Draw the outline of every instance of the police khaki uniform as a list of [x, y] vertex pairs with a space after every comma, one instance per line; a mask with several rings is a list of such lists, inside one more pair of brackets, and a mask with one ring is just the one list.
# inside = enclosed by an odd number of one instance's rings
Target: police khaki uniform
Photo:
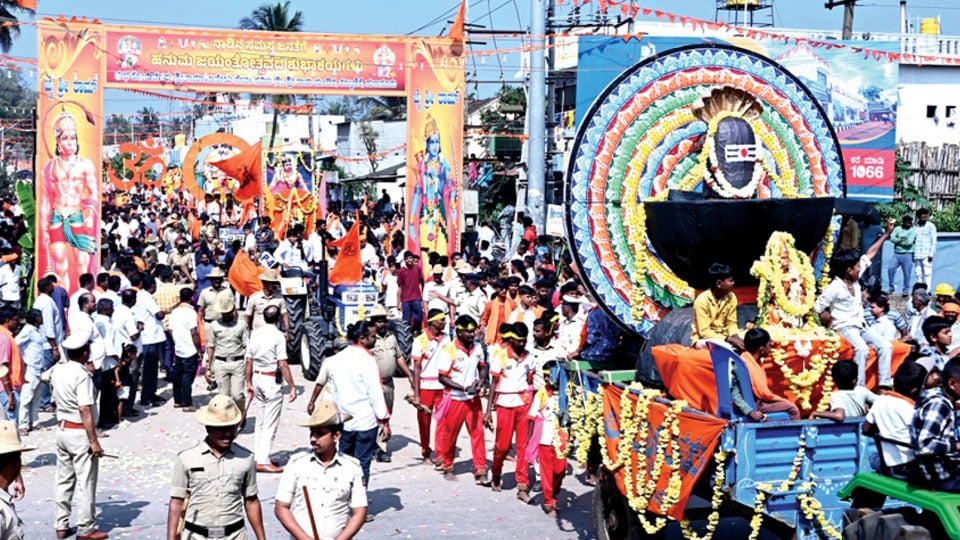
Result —
[[[0, 538], [7, 540], [21, 540], [25, 538], [22, 528], [23, 524], [16, 511], [12, 495], [8, 491], [9, 487], [20, 475], [20, 453], [34, 449], [22, 445], [16, 425], [10, 421], [2, 420], [0, 424], [0, 483], [0, 534]], [[9, 369], [5, 366], [0, 366], [0, 378], [6, 377]]]
[[[401, 356], [396, 335], [388, 331], [385, 336], [379, 335], [371, 352], [378, 365], [387, 409], [392, 412], [394, 407], [395, 393], [394, 375], [397, 369], [398, 362], [397, 357]], [[383, 430], [382, 426], [378, 429], [377, 442], [377, 459], [382, 462], [387, 462], [391, 460], [387, 442], [383, 436]], [[387, 317], [388, 313], [382, 305], [377, 304], [372, 308], [368, 317], [372, 319], [379, 317]]]
[[255, 330], [265, 325], [263, 314], [264, 310], [270, 306], [276, 306], [280, 309], [282, 323], [279, 327], [285, 331], [287, 314], [284, 300], [279, 290], [280, 277], [279, 273], [274, 270], [266, 270], [259, 277], [262, 283], [277, 287], [276, 291], [269, 297], [264, 294], [264, 291], [256, 291], [249, 297], [246, 309], [245, 316], [251, 331]]
[[[216, 381], [219, 394], [227, 395], [237, 403], [241, 410], [245, 410], [246, 396], [244, 390], [244, 357], [247, 345], [248, 331], [246, 322], [236, 316], [234, 298], [223, 296], [218, 298], [215, 308], [217, 315], [216, 319], [206, 324], [207, 342], [207, 353], [206, 370]], [[225, 314], [229, 321], [222, 318]]]
[[[366, 514], [367, 501], [366, 490], [363, 484], [363, 472], [357, 459], [342, 454], [334, 448], [326, 464], [321, 458], [322, 451], [308, 451], [293, 456], [280, 479], [276, 496], [277, 516], [281, 518], [281, 509], [291, 512], [296, 524], [309, 536], [313, 536], [313, 527], [316, 526], [316, 539], [331, 540], [339, 537], [350, 524], [349, 520], [356, 520], [355, 527], [359, 528]], [[333, 401], [317, 401], [315, 409], [308, 420], [300, 423], [303, 427], [314, 428], [328, 426], [341, 426], [352, 417], [341, 413]], [[308, 512], [305, 492], [309, 494], [309, 500], [312, 513]], [[333, 442], [339, 440], [339, 431]]]
[[55, 479], [55, 527], [58, 538], [67, 538], [71, 532], [69, 525], [72, 508], [76, 502], [78, 540], [101, 540], [108, 537], [105, 533], [97, 531], [96, 512], [96, 495], [99, 467], [99, 457], [102, 453], [95, 429], [96, 417], [96, 404], [95, 389], [91, 372], [89, 344], [90, 336], [74, 332], [63, 341], [62, 346], [67, 353], [68, 361], [57, 365], [51, 376], [52, 397], [57, 406], [56, 411], [57, 427], [56, 440], [57, 467]]
[[[175, 461], [170, 495], [172, 504], [178, 500], [185, 504], [182, 514], [184, 527], [178, 537], [182, 540], [214, 539], [235, 540], [244, 540], [248, 538], [244, 520], [245, 502], [254, 501], [259, 505], [254, 458], [250, 451], [234, 442], [226, 451], [218, 456], [206, 439], [195, 446], [179, 453]], [[228, 396], [218, 395], [212, 398], [209, 404], [196, 412], [196, 419], [202, 425], [215, 428], [230, 427], [236, 428], [243, 416], [241, 409]], [[255, 515], [247, 514], [258, 540], [265, 538], [261, 516], [258, 511]]]
[[212, 284], [199, 294], [197, 305], [205, 323], [207, 323], [220, 319], [220, 313], [217, 309], [218, 302], [220, 298], [229, 298], [232, 302], [234, 299], [234, 295], [230, 288], [224, 286], [223, 280], [226, 276], [222, 269], [215, 267], [208, 276]]

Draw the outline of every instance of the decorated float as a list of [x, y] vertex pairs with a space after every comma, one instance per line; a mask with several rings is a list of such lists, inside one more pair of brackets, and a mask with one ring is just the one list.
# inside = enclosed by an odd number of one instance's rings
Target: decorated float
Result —
[[[566, 406], [559, 412], [571, 420], [562, 450], [589, 467], [602, 463], [594, 503], [594, 516], [599, 538], [633, 538], [664, 533], [670, 521], [680, 521], [684, 538], [712, 538], [723, 512], [737, 508], [752, 515], [750, 539], [757, 538], [763, 526], [800, 538], [839, 537], [845, 504], [836, 492], [877, 458], [873, 442], [860, 434], [860, 418], [843, 421], [771, 419], [761, 423], [738, 415], [731, 406], [729, 369], [738, 370], [744, 396], [753, 399], [744, 363], [721, 347], [700, 350], [689, 347], [693, 297], [710, 286], [705, 270], [715, 261], [733, 268], [742, 328], [748, 321], [771, 332], [774, 352], [762, 362], [772, 391], [797, 403], [804, 417], [829, 405], [830, 367], [840, 358], [852, 358], [852, 349], [838, 334], [815, 324], [814, 299], [829, 278], [828, 264], [841, 220], [834, 213], [835, 201], [846, 194], [839, 144], [822, 108], [801, 81], [765, 56], [731, 46], [703, 44], [662, 51], [625, 71], [598, 96], [581, 123], [567, 179], [567, 226], [577, 268], [600, 307], [625, 329], [647, 340], [636, 371], [596, 373], [598, 367], [574, 361]], [[694, 527], [687, 519], [687, 500], [696, 492], [712, 504], [705, 523]], [[897, 346], [892, 369], [905, 359], [909, 348]], [[870, 355], [868, 385], [876, 385], [875, 359]], [[646, 385], [634, 381], [636, 372], [655, 374]], [[599, 440], [599, 461], [589, 450]]]

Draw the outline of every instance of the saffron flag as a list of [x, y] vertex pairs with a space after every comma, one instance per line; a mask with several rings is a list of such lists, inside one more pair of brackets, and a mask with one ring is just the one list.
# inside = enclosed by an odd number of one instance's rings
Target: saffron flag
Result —
[[241, 186], [234, 192], [234, 196], [237, 201], [244, 201], [261, 195], [262, 157], [262, 141], [257, 143], [241, 153], [226, 159], [211, 164], [223, 171], [228, 177], [236, 179]]
[[228, 278], [232, 287], [244, 296], [249, 296], [262, 289], [262, 284], [259, 277], [264, 269], [260, 267], [250, 258], [245, 250], [241, 250], [236, 256], [228, 272]]
[[345, 236], [328, 244], [332, 247], [336, 247], [340, 250], [333, 267], [329, 274], [329, 281], [331, 285], [346, 285], [359, 283], [363, 276], [363, 270], [360, 252], [360, 242], [359, 231], [360, 223], [358, 218]]
[[22, 8], [36, 11], [37, 7], [37, 0], [16, 0], [18, 6]]
[[455, 18], [448, 34], [449, 38], [460, 41], [464, 41], [465, 16], [466, 0], [463, 0]]

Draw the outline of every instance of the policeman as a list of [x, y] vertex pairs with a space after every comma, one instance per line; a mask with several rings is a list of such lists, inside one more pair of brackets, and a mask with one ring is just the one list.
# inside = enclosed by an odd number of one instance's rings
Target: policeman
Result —
[[265, 325], [251, 331], [245, 362], [245, 391], [251, 394], [261, 404], [255, 427], [254, 448], [257, 472], [278, 473], [283, 469], [270, 461], [270, 451], [278, 428], [282, 404], [282, 379], [290, 386], [289, 401], [293, 402], [297, 397], [297, 391], [287, 362], [286, 349], [286, 340], [283, 333], [277, 328], [280, 318], [280, 310], [275, 306], [269, 306], [264, 311], [263, 316]]
[[51, 377], [52, 394], [57, 406], [56, 412], [57, 426], [57, 465], [55, 487], [55, 519], [56, 537], [60, 539], [71, 537], [73, 531], [69, 526], [72, 507], [75, 498], [78, 513], [77, 526], [77, 540], [105, 540], [109, 535], [97, 530], [96, 513], [96, 491], [100, 456], [104, 454], [99, 442], [95, 428], [95, 391], [92, 375], [94, 368], [90, 358], [90, 333], [74, 332], [63, 341], [62, 345], [69, 361], [56, 366]]
[[233, 293], [228, 287], [224, 287], [224, 282], [225, 274], [220, 267], [215, 267], [207, 276], [210, 282], [210, 286], [203, 290], [198, 297], [198, 309], [207, 324], [219, 318], [220, 314], [217, 309], [219, 299], [223, 297], [233, 301], [234, 299]]
[[[384, 396], [388, 410], [393, 412], [395, 394], [394, 375], [398, 369], [412, 383], [413, 378], [405, 359], [399, 349], [396, 335], [389, 330], [387, 323], [387, 311], [382, 305], [378, 304], [371, 309], [369, 318], [377, 330], [378, 338], [371, 352], [376, 360], [380, 373]], [[391, 456], [382, 426], [377, 435], [377, 447], [376, 459], [380, 462], [391, 462]]]
[[241, 410], [245, 410], [244, 375], [244, 354], [246, 349], [248, 332], [246, 322], [237, 316], [234, 299], [225, 295], [218, 298], [215, 308], [217, 317], [206, 325], [207, 339], [207, 348], [205, 376], [209, 384], [215, 378], [219, 394], [229, 395]]
[[[18, 516], [14, 504], [15, 495], [10, 492], [11, 487], [22, 496], [21, 459], [21, 453], [34, 449], [22, 446], [16, 426], [11, 421], [0, 421], [0, 538], [12, 540], [23, 540], [22, 522]], [[7, 371], [6, 366], [0, 366], [0, 375]]]
[[275, 500], [275, 515], [293, 538], [349, 539], [354, 537], [364, 524], [367, 510], [367, 499], [362, 469], [357, 460], [338, 451], [338, 445], [345, 422], [352, 418], [342, 413], [333, 401], [320, 400], [316, 405], [309, 419], [299, 425], [310, 428], [310, 444], [312, 451], [298, 454], [292, 457], [280, 480]]
[[[197, 421], [205, 426], [207, 435], [203, 442], [179, 453], [175, 461], [167, 523], [167, 540], [215, 539], [246, 540], [247, 536], [243, 515], [245, 511], [257, 540], [265, 540], [265, 535], [256, 479], [255, 464], [252, 452], [234, 442], [243, 413], [234, 401], [225, 395], [217, 395], [210, 400], [209, 404], [196, 412]], [[184, 518], [182, 535], [177, 533], [181, 514]]]

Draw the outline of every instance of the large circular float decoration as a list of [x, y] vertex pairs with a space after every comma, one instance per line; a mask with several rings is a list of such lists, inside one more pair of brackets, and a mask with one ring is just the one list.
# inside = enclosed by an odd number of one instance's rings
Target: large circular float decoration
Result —
[[[746, 50], [724, 45], [702, 44], [669, 50], [642, 61], [619, 76], [599, 96], [581, 121], [566, 183], [567, 225], [575, 260], [587, 285], [607, 312], [625, 328], [644, 335], [668, 310], [692, 303], [694, 289], [667, 266], [647, 236], [644, 203], [665, 200], [670, 191], [694, 192], [721, 199], [841, 197], [846, 187], [839, 143], [821, 107], [799, 80], [774, 61]], [[745, 180], [738, 185], [730, 180], [738, 174]], [[753, 133], [745, 138], [736, 131]]]

